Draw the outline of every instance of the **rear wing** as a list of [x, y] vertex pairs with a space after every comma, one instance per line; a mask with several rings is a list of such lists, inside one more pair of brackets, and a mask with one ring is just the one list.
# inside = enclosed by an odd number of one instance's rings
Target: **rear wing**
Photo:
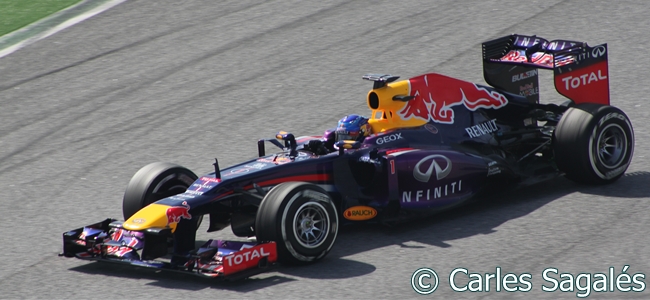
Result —
[[548, 69], [554, 71], [554, 84], [557, 91], [575, 103], [595, 103], [609, 105], [610, 101], [609, 93], [607, 43], [591, 47], [584, 42], [564, 40], [555, 40], [549, 41], [539, 37], [514, 34], [482, 43], [484, 77], [487, 83], [499, 89], [526, 97], [530, 102], [539, 103], [538, 69]]

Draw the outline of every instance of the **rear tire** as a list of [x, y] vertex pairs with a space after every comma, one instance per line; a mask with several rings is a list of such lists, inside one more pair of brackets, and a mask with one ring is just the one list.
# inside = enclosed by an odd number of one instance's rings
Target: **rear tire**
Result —
[[156, 162], [145, 166], [135, 173], [128, 185], [125, 192], [123, 200], [123, 214], [125, 221], [138, 211], [148, 205], [158, 200], [184, 192], [198, 177], [190, 170], [175, 164], [160, 162]]
[[615, 181], [622, 176], [627, 169], [631, 161], [634, 148], [634, 135], [631, 123], [625, 113], [616, 107], [584, 103], [568, 109], [562, 117], [554, 133], [554, 152], [557, 165], [560, 170], [564, 172], [566, 177], [577, 182], [591, 184], [607, 184]]
[[336, 239], [338, 231], [338, 217], [336, 207], [327, 192], [315, 185], [301, 182], [286, 182], [276, 186], [264, 197], [257, 213], [255, 226], [257, 240], [261, 242], [268, 241], [275, 241], [278, 249], [278, 257], [281, 262], [291, 264], [305, 264], [315, 262], [325, 257], [332, 247]]

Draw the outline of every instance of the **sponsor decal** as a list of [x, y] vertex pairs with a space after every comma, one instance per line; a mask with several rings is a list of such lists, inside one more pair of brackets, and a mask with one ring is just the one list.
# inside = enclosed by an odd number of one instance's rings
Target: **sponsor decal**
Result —
[[259, 162], [257, 163], [255, 163], [243, 166], [246, 168], [259, 170], [264, 168], [269, 165]]
[[363, 156], [359, 158], [360, 163], [361, 162], [370, 163], [378, 165], [381, 165], [381, 162], [377, 161], [379, 160], [372, 159], [368, 156]]
[[146, 222], [146, 220], [141, 218], [136, 218], [138, 219], [133, 219], [132, 222], [137, 224], [141, 224]]
[[205, 184], [205, 183], [214, 182], [212, 183], [217, 183], [221, 182], [221, 179], [209, 177], [207, 177], [204, 176], [199, 179]]
[[426, 124], [424, 127], [425, 129], [433, 134], [437, 134], [438, 132], [438, 130], [434, 125], [430, 124]]
[[346, 219], [355, 221], [359, 221], [368, 220], [373, 218], [377, 216], [377, 212], [374, 208], [367, 206], [356, 206], [348, 208], [344, 211], [343, 215]]
[[236, 168], [238, 169], [229, 170], [231, 171], [227, 174], [229, 175], [234, 174], [245, 173], [249, 172], [249, 168]]
[[539, 70], [536, 69], [532, 70], [518, 74], [512, 76], [512, 82], [516, 82], [522, 80], [538, 75], [538, 71]]
[[445, 185], [438, 186], [433, 188], [423, 190], [407, 191], [402, 191], [402, 202], [413, 202], [428, 201], [437, 199], [458, 193], [462, 191], [462, 179]]
[[[72, 241], [75, 243], [79, 245], [86, 246], [86, 242], [85, 240], [90, 237], [96, 241], [103, 241], [108, 240], [107, 235], [103, 230], [99, 229], [84, 227], [82, 231], [79, 235], [76, 240]], [[76, 233], [76, 231], [70, 231], [64, 234], [67, 236], [74, 236]]]
[[454, 124], [454, 114], [453, 107], [462, 105], [470, 111], [474, 111], [480, 108], [488, 108], [497, 109], [504, 106], [508, 103], [507, 98], [502, 94], [498, 92], [489, 90], [472, 83], [437, 74], [427, 74], [409, 79], [410, 95], [414, 97], [398, 112], [398, 115], [405, 120], [413, 118], [445, 124]]
[[606, 56], [607, 52], [607, 49], [605, 45], [599, 45], [593, 48], [592, 48], [591, 52], [587, 52], [587, 51], [579, 53], [576, 56], [577, 60], [580, 61], [591, 58], [595, 59], [597, 58]]
[[221, 179], [203, 176], [189, 186], [185, 193], [187, 194], [196, 195], [202, 195], [204, 192], [209, 190], [216, 186], [220, 181], [221, 183]]
[[[413, 175], [415, 179], [421, 182], [428, 182], [434, 170], [436, 175], [436, 179], [440, 180], [448, 176], [452, 169], [452, 163], [450, 159], [445, 156], [437, 154], [433, 154], [435, 155], [430, 155], [423, 158], [416, 164], [413, 171]], [[429, 167], [423, 173], [421, 169], [422, 165], [427, 165], [425, 164], [429, 163]], [[438, 161], [444, 162], [444, 169], [439, 165]]]
[[186, 201], [184, 200], [195, 198], [196, 196], [197, 195], [193, 194], [192, 195], [193, 191], [186, 191], [186, 192], [169, 197], [169, 199], [177, 201]]
[[470, 138], [474, 138], [482, 136], [488, 134], [490, 134], [499, 130], [499, 128], [496, 124], [496, 119], [493, 119], [486, 122], [481, 123], [470, 127], [465, 128], [465, 130], [468, 134]]
[[331, 198], [327, 195], [316, 191], [309, 190], [305, 190], [299, 193], [299, 194], [306, 198], [327, 203], [329, 203]]
[[189, 214], [190, 207], [187, 202], [188, 201], [183, 201], [181, 206], [177, 206], [169, 207], [166, 212], [168, 226], [170, 224], [177, 223], [181, 221], [181, 219], [191, 219], [192, 217], [190, 213]]
[[260, 170], [270, 165], [266, 163], [274, 163], [272, 162], [281, 163], [285, 163], [284, 159], [286, 159], [286, 162], [289, 162], [291, 160], [288, 158], [280, 157], [275, 160], [263, 158], [258, 159], [257, 162], [232, 169], [221, 176], [229, 176], [246, 173], [250, 172], [251, 170], [255, 171]]
[[185, 183], [189, 185], [190, 184], [194, 182], [194, 179], [184, 174], [180, 174], [178, 177], [178, 179]]
[[365, 136], [369, 136], [371, 134], [372, 130], [372, 129], [371, 125], [366, 123], [366, 124], [361, 125], [360, 130], [363, 134]]
[[393, 142], [402, 139], [402, 133], [395, 133], [393, 134], [381, 137], [378, 137], [376, 140], [376, 144], [379, 145], [386, 143]]
[[492, 161], [488, 163], [488, 171], [487, 176], [495, 175], [501, 173], [501, 169], [497, 166], [496, 167], [497, 162], [496, 161]]
[[604, 60], [593, 64], [588, 64], [578, 69], [559, 70], [555, 75], [554, 84], [558, 92], [577, 103], [596, 103], [608, 105], [610, 101], [609, 95], [608, 72], [608, 68], [607, 61]]
[[535, 45], [541, 42], [542, 42], [542, 46], [543, 48], [549, 43], [544, 39], [535, 37], [527, 36], [517, 36], [515, 40], [514, 44], [518, 46], [527, 47]]
[[123, 241], [123, 246], [108, 246], [106, 249], [106, 254], [115, 256], [119, 257], [123, 257], [127, 254], [132, 252], [139, 242], [138, 239], [132, 237], [132, 238], [128, 239], [128, 244]]
[[395, 149], [387, 150], [386, 153], [388, 155], [397, 156], [410, 152], [417, 151], [417, 149], [409, 148], [399, 148]]
[[530, 96], [539, 94], [539, 88], [537, 87], [535, 87], [534, 83], [530, 83], [520, 86], [520, 90], [519, 95], [524, 96]]
[[[190, 261], [184, 266], [188, 267], [192, 265], [194, 268], [199, 269], [204, 272], [201, 275], [213, 277], [216, 277], [220, 275], [216, 272], [223, 272], [223, 265], [221, 264], [216, 263], [217, 257], [216, 257], [212, 260], [215, 260], [207, 263], [202, 263], [201, 260]], [[204, 271], [212, 272], [215, 272], [213, 273], [208, 273]]]
[[252, 260], [258, 259], [262, 257], [271, 255], [263, 248], [258, 249], [254, 249], [250, 251], [244, 251], [233, 254], [225, 257], [225, 260], [228, 266], [239, 265], [245, 262], [248, 262]]
[[534, 53], [531, 57], [531, 62], [536, 64], [545, 65], [551, 67], [553, 66], [554, 58], [552, 54], [546, 53], [541, 53], [537, 52], [539, 53]]
[[269, 263], [277, 261], [277, 255], [275, 243], [264, 244], [258, 245], [235, 252], [222, 258], [224, 275], [226, 275], [256, 267], [262, 258], [267, 257]]
[[569, 41], [555, 40], [557, 41], [551, 41], [546, 48], [547, 49], [553, 51], [562, 50], [566, 48], [575, 46], [576, 44], [575, 42]]
[[283, 156], [284, 157], [276, 157], [272, 162], [279, 165], [282, 164], [288, 163], [292, 162], [291, 158]]
[[591, 72], [587, 74], [583, 74], [579, 76], [573, 77], [575, 76], [568, 76], [561, 79], [561, 80], [565, 85], [565, 89], [567, 90], [579, 88], [581, 86], [590, 84], [593, 82], [597, 82], [601, 80], [607, 79], [607, 75], [603, 75], [601, 70], [597, 70], [597, 72]]
[[142, 248], [143, 244], [140, 239], [142, 236], [138, 237], [132, 232], [121, 229], [116, 229], [111, 235], [111, 241], [121, 242], [122, 246], [109, 246], [105, 248], [106, 254], [119, 257], [124, 257], [135, 249], [138, 250]]
[[599, 119], [598, 125], [600, 126], [607, 120], [615, 118], [621, 120], [625, 122], [629, 122], [628, 121], [624, 115], [614, 112], [612, 112], [603, 117], [600, 121]]
[[494, 175], [499, 174], [501, 173], [501, 169], [498, 167], [489, 167], [488, 170], [487, 176], [491, 176]]
[[[532, 54], [529, 60], [525, 53], [525, 50], [511, 50], [504, 56], [498, 60], [504, 61], [529, 63], [549, 67], [553, 67], [553, 55], [548, 53], [542, 52], [536, 52]], [[515, 78], [513, 76], [513, 83], [514, 81]]]
[[[550, 42], [542, 38], [527, 36], [517, 36], [514, 42], [514, 45], [528, 48], [537, 44], [541, 44], [542, 51], [537, 52], [532, 54], [529, 60], [524, 49], [512, 50], [499, 60], [506, 61], [529, 63], [545, 66], [552, 69], [554, 66], [562, 66], [573, 63], [577, 60], [573, 55], [563, 56], [555, 56], [551, 53], [554, 52], [576, 46], [578, 44], [574, 41], [556, 40]], [[513, 76], [513, 82], [518, 81]]]
[[597, 58], [605, 55], [607, 50], [606, 51], [606, 47], [602, 45], [600, 45], [593, 48], [591, 53], [593, 58]]
[[87, 236], [86, 230], [84, 227], [84, 229], [79, 236], [77, 240], [75, 240], [75, 243], [79, 245], [86, 246], [86, 242], [85, 240]]
[[[572, 56], [566, 56], [558, 57], [555, 59], [553, 54], [548, 53], [544, 52], [537, 52], [532, 54], [529, 60], [525, 53], [525, 50], [512, 50], [504, 56], [497, 60], [504, 61], [514, 62], [529, 63], [544, 66], [548, 68], [554, 68], [554, 60], [556, 66], [561, 66], [569, 64], [575, 62], [575, 58]], [[516, 80], [513, 75], [513, 82], [525, 79], [523, 78]]]

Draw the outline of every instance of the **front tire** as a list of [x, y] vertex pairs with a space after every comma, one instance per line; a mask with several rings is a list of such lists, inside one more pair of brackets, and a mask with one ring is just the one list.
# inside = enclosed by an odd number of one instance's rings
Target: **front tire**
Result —
[[305, 264], [315, 262], [325, 257], [332, 247], [336, 239], [338, 231], [338, 217], [336, 208], [328, 193], [316, 185], [300, 182], [288, 182], [277, 185], [265, 196], [258, 210], [255, 225], [257, 241], [276, 241], [280, 261], [289, 264]]
[[138, 211], [148, 205], [158, 200], [184, 192], [198, 177], [190, 170], [175, 164], [160, 162], [156, 162], [145, 166], [138, 171], [131, 179], [126, 189], [123, 200], [123, 214], [125, 221]]
[[631, 123], [625, 113], [616, 107], [585, 103], [568, 109], [562, 117], [555, 131], [554, 150], [555, 157], [558, 168], [565, 173], [566, 177], [577, 182], [591, 184], [607, 184], [615, 181], [622, 176], [629, 166], [632, 158], [634, 146], [634, 135]]

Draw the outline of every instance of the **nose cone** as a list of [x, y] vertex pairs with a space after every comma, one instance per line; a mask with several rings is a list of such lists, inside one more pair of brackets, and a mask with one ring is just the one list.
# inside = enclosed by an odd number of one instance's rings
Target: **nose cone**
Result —
[[138, 231], [153, 228], [171, 228], [173, 233], [175, 230], [177, 222], [168, 222], [169, 219], [167, 215], [168, 210], [174, 208], [170, 206], [153, 203], [140, 210], [123, 223], [123, 229]]

